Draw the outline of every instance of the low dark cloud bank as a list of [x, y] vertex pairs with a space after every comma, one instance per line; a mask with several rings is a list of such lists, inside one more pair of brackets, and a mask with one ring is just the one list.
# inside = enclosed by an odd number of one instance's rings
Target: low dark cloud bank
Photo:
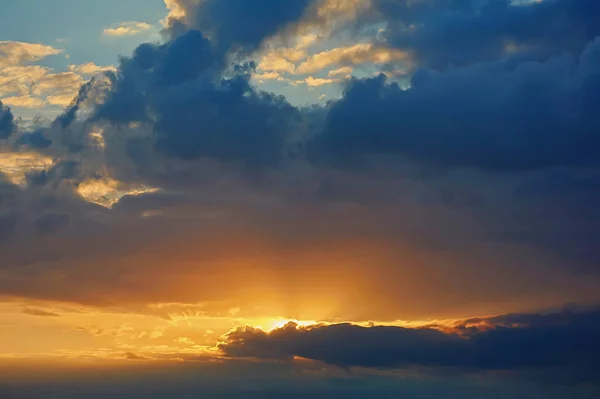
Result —
[[594, 0], [561, 0], [523, 1], [524, 5], [518, 6], [519, 1], [505, 0], [414, 1], [402, 0], [374, 0], [375, 8], [382, 12], [384, 18], [389, 24], [383, 35], [392, 46], [414, 53], [420, 65], [436, 69], [445, 69], [451, 66], [464, 66], [479, 62], [510, 58], [536, 60], [543, 60], [553, 55], [564, 53], [577, 54], [600, 33], [596, 20], [600, 10], [600, 4]]
[[495, 370], [528, 373], [545, 371], [546, 375], [557, 375], [572, 381], [583, 381], [600, 383], [600, 371], [597, 361], [597, 354], [600, 348], [597, 337], [600, 333], [600, 311], [596, 309], [588, 311], [568, 311], [546, 314], [514, 314], [492, 318], [466, 320], [458, 324], [450, 331], [442, 331], [432, 327], [410, 328], [387, 326], [364, 327], [350, 324], [320, 325], [301, 327], [294, 322], [270, 332], [247, 327], [230, 332], [220, 347], [225, 355], [233, 357], [251, 357], [263, 359], [291, 359], [295, 357], [308, 358], [344, 368], [356, 366], [387, 369], [419, 367], [430, 368], [444, 368], [475, 372]]

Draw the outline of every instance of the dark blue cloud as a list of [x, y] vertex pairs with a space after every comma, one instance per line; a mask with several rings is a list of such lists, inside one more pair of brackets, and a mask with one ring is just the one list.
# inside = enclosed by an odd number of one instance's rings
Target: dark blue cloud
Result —
[[0, 139], [5, 139], [11, 136], [17, 129], [11, 109], [7, 106], [5, 106], [0, 100]]
[[527, 62], [514, 64], [510, 62], [496, 62], [451, 69], [441, 73], [423, 69], [413, 76], [410, 89], [402, 90], [396, 83], [388, 83], [383, 75], [375, 78], [351, 81], [345, 91], [342, 99], [332, 104], [322, 133], [308, 145], [313, 156], [331, 160], [355, 162], [365, 155], [382, 154], [397, 154], [446, 167], [470, 166], [497, 171], [525, 170], [556, 166], [597, 166], [600, 159], [600, 117], [596, 110], [600, 105], [600, 40], [590, 43], [577, 62], [568, 55], [555, 57], [545, 62]]
[[531, 2], [527, 5], [515, 6], [511, 0], [473, 0], [412, 2], [407, 0], [375, 0], [375, 6], [382, 11], [389, 25], [384, 35], [390, 45], [413, 52], [421, 65], [441, 70], [452, 65], [467, 65], [475, 62], [496, 60], [513, 56], [535, 59], [545, 59], [554, 54], [565, 52], [571, 52], [576, 55], [585, 47], [586, 43], [600, 34], [600, 27], [597, 23], [597, 17], [600, 13], [600, 4], [595, 0], [550, 0]]
[[79, 88], [78, 93], [65, 110], [64, 112], [55, 119], [54, 123], [58, 125], [63, 129], [68, 128], [72, 124], [76, 117], [79, 110], [83, 104], [87, 99], [90, 91], [94, 84], [95, 80], [94, 77], [84, 84]]
[[[299, 19], [310, 2], [306, 0], [290, 2], [264, 1], [228, 1], [204, 1], [197, 4], [182, 4], [186, 10], [185, 27], [182, 21], [170, 21], [176, 32], [165, 44], [144, 44], [138, 47], [130, 58], [123, 58], [117, 72], [109, 74], [113, 84], [106, 101], [96, 109], [93, 120], [105, 120], [115, 124], [142, 122], [152, 127], [155, 149], [169, 157], [187, 159], [207, 157], [225, 161], [232, 161], [254, 166], [273, 165], [279, 160], [291, 125], [301, 116], [283, 97], [257, 91], [249, 82], [255, 67], [253, 63], [234, 64], [232, 54], [247, 53], [257, 48], [263, 40], [276, 33], [290, 23]], [[140, 153], [129, 145], [129, 150]]]
[[291, 1], [269, 0], [210, 0], [200, 2], [198, 6], [191, 10], [191, 20], [211, 37], [217, 47], [228, 51], [241, 49], [245, 52], [253, 51], [262, 43], [264, 39], [274, 35], [288, 24], [298, 21], [304, 13], [313, 0], [297, 0]]
[[29, 146], [35, 148], [42, 149], [46, 149], [52, 145], [52, 140], [46, 138], [42, 129], [41, 129], [31, 133], [25, 133], [20, 136], [14, 143], [18, 146]]
[[525, 372], [539, 370], [559, 371], [565, 377], [600, 383], [600, 369], [596, 360], [596, 354], [600, 349], [600, 344], [597, 338], [600, 333], [600, 310], [593, 309], [586, 311], [568, 311], [546, 314], [517, 314], [485, 319], [467, 320], [457, 324], [452, 332], [446, 332], [433, 328], [408, 328], [388, 326], [363, 327], [350, 324], [322, 325], [300, 327], [292, 323], [268, 333], [254, 328], [242, 328], [230, 332], [220, 347], [225, 355], [235, 357], [252, 357], [264, 359], [290, 359], [295, 356], [318, 360], [328, 364], [343, 367], [401, 368], [408, 367], [448, 368], [477, 371], [505, 370]]
[[71, 215], [67, 213], [54, 211], [46, 211], [39, 217], [35, 220], [34, 225], [37, 231], [41, 234], [49, 234], [53, 233], [62, 228], [66, 227], [70, 221]]

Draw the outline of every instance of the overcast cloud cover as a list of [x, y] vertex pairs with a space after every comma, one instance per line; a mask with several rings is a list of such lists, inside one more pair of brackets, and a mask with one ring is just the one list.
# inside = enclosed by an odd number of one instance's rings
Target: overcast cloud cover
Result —
[[[0, 178], [0, 296], [8, 300], [49, 301], [148, 314], [152, 303], [209, 304], [215, 317], [236, 306], [238, 315], [252, 317], [264, 309], [289, 318], [330, 321], [310, 326], [289, 324], [269, 332], [253, 327], [233, 329], [215, 344], [215, 365], [187, 357], [178, 391], [168, 382], [154, 390], [155, 397], [194, 397], [203, 390], [213, 397], [311, 397], [576, 398], [596, 397], [600, 380], [597, 358], [600, 333], [600, 117], [600, 3], [593, 0], [375, 0], [355, 3], [353, 19], [339, 18], [345, 2], [313, 0], [171, 0], [160, 40], [142, 44], [81, 86], [72, 102], [54, 119], [25, 121], [0, 101], [0, 147], [4, 168]], [[317, 105], [299, 106], [255, 83], [261, 55], [274, 39], [286, 42], [313, 29], [326, 29], [329, 40], [364, 42], [407, 55], [377, 63], [380, 73], [343, 78], [339, 97]], [[154, 397], [133, 388], [138, 378], [155, 379], [150, 371], [100, 385], [60, 381], [36, 391], [6, 384], [7, 398], [104, 394], [108, 397]], [[394, 320], [448, 320], [414, 327], [395, 325]], [[216, 373], [224, 379], [209, 383], [202, 373]], [[261, 377], [235, 379], [250, 368]], [[15, 172], [18, 163], [30, 162], [27, 173]], [[148, 354], [131, 353], [130, 360], [144, 360]], [[27, 310], [40, 318], [53, 312]], [[228, 377], [245, 388], [231, 389]], [[353, 64], [349, 55], [336, 68]]]

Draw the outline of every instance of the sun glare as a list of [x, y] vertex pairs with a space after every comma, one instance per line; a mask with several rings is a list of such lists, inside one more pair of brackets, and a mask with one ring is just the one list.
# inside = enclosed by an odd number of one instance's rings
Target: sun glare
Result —
[[282, 319], [277, 319], [270, 321], [272, 322], [267, 323], [263, 326], [258, 327], [268, 332], [278, 329], [283, 327], [289, 323], [293, 323], [300, 327], [304, 327], [312, 325], [319, 324], [319, 322], [311, 320], [305, 320], [301, 321], [293, 319], [288, 319], [280, 318]]

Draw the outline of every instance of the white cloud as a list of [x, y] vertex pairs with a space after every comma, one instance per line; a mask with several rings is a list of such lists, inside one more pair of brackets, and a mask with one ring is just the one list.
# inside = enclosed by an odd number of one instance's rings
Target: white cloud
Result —
[[108, 36], [128, 36], [135, 35], [146, 32], [153, 29], [155, 27], [150, 24], [145, 22], [129, 21], [124, 21], [113, 27], [104, 29], [103, 33]]

